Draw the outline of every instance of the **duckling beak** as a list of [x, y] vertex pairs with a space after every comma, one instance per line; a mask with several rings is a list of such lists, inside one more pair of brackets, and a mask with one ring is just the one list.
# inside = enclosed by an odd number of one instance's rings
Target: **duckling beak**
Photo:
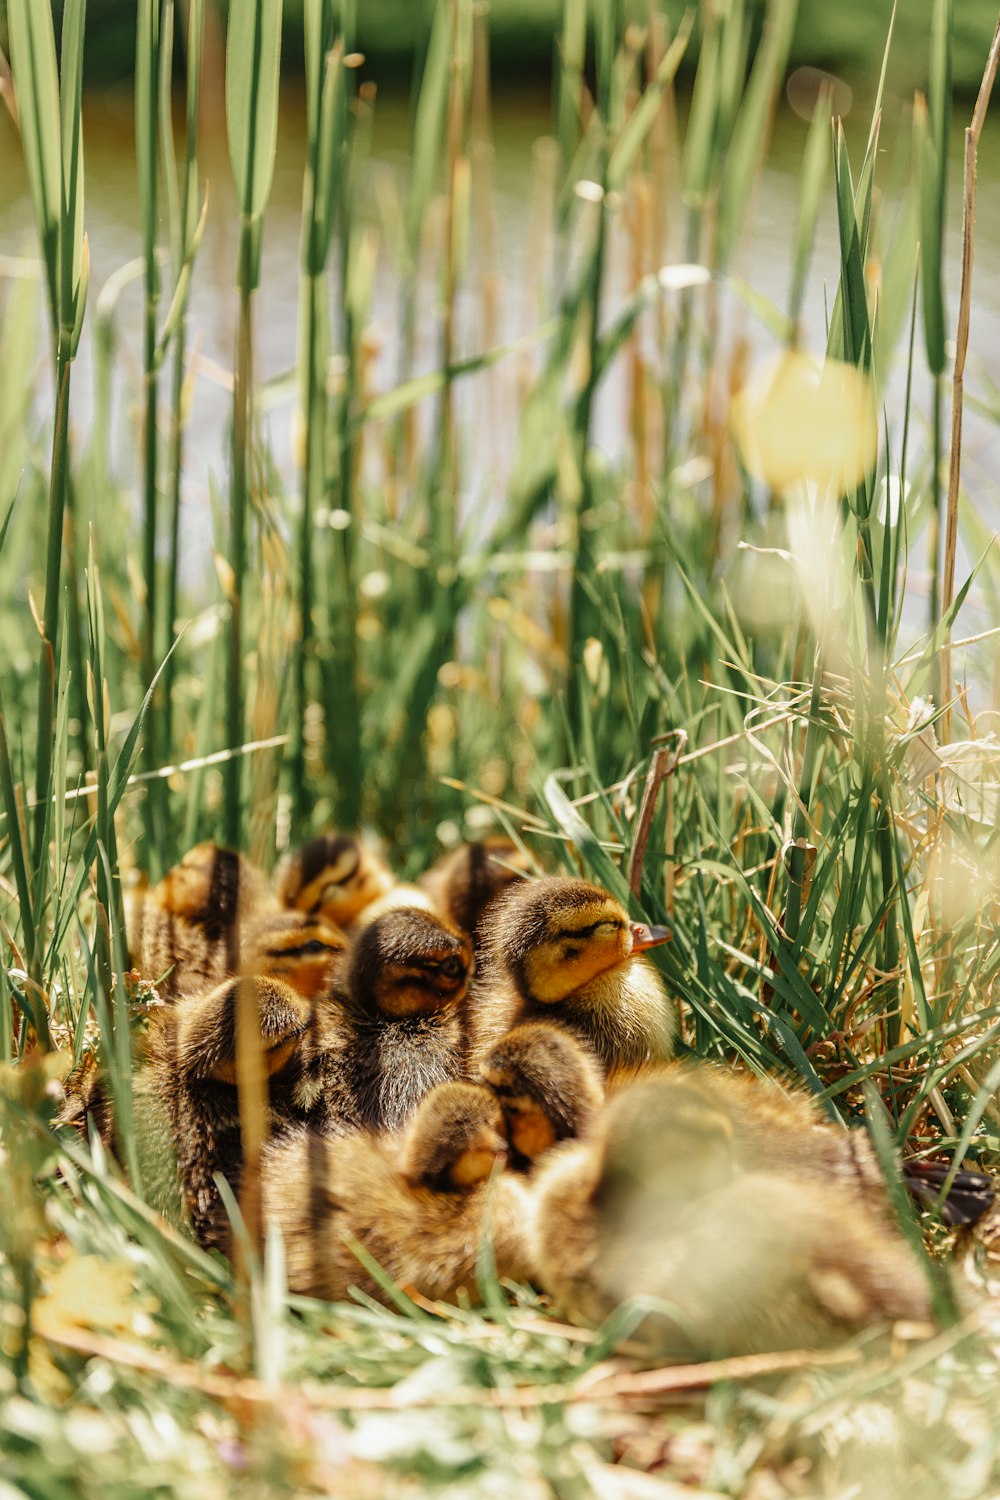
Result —
[[632, 949], [633, 953], [661, 945], [671, 940], [673, 935], [671, 929], [665, 926], [644, 924], [633, 921], [630, 925], [633, 938]]

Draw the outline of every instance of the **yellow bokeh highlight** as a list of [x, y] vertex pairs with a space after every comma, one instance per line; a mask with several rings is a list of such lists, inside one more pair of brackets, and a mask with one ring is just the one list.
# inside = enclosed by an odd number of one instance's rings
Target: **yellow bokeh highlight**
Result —
[[821, 363], [803, 352], [786, 351], [761, 366], [732, 401], [732, 426], [749, 472], [775, 490], [784, 491], [804, 482], [842, 494], [850, 492], [876, 464], [878, 428], [874, 394], [869, 377], [852, 365], [829, 359]]

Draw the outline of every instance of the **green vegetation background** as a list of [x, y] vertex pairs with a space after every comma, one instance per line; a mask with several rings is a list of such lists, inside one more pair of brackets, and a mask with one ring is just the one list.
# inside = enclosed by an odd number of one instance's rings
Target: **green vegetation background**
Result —
[[[891, 10], [891, 0], [801, 0], [791, 53], [791, 65], [810, 64], [859, 76], [878, 71]], [[552, 40], [560, 24], [563, 0], [489, 0], [491, 54], [495, 71], [523, 74], [525, 68], [547, 76], [552, 70]], [[357, 7], [357, 43], [378, 72], [407, 72], [415, 49], [426, 35], [432, 8], [425, 0], [366, 0]], [[136, 14], [135, 0], [89, 0], [87, 23], [86, 70], [91, 84], [111, 82], [131, 76], [134, 67]], [[995, 0], [963, 0], [955, 9], [953, 39], [953, 82], [958, 94], [976, 92], [996, 18]], [[925, 69], [933, 0], [913, 0], [899, 8], [894, 46], [895, 81], [902, 91], [921, 80]], [[286, 66], [302, 54], [302, 0], [288, 0], [285, 6]], [[690, 5], [683, 0], [668, 0], [660, 6], [678, 24]], [[628, 0], [628, 7], [641, 22], [646, 12], [645, 2]], [[0, 0], [0, 35], [6, 48], [6, 0]], [[692, 49], [686, 60], [686, 71], [693, 71], [697, 53]], [[227, 12], [227, 0], [218, 0], [218, 10]]]

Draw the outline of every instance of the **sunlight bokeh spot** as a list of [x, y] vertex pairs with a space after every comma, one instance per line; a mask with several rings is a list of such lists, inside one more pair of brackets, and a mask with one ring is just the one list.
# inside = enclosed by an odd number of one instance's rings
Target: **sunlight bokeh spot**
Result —
[[877, 415], [871, 384], [864, 372], [833, 359], [821, 363], [805, 353], [790, 350], [761, 366], [732, 402], [733, 429], [747, 467], [759, 479], [780, 492], [804, 482], [845, 494], [857, 486], [874, 465], [878, 441]]

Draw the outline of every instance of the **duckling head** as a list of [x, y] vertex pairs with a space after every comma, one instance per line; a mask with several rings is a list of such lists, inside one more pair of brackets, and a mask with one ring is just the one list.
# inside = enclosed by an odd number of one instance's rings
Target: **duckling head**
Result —
[[350, 926], [365, 908], [392, 889], [394, 878], [377, 853], [357, 837], [346, 834], [327, 834], [312, 840], [290, 855], [279, 870], [277, 880], [278, 896], [283, 905], [323, 918], [342, 928]]
[[411, 1183], [438, 1191], [466, 1191], [486, 1180], [497, 1166], [504, 1163], [507, 1153], [503, 1117], [497, 1099], [483, 1086], [461, 1082], [440, 1084], [423, 1099], [407, 1132], [400, 1162], [400, 1171]]
[[348, 940], [340, 930], [323, 919], [292, 909], [259, 920], [245, 939], [242, 958], [244, 972], [283, 981], [307, 999], [329, 993], [342, 973], [349, 948]]
[[362, 931], [354, 945], [347, 988], [354, 1003], [364, 1010], [398, 1018], [453, 1008], [465, 997], [473, 967], [472, 943], [465, 935], [428, 912], [417, 908], [397, 908], [386, 912]]
[[494, 962], [509, 972], [524, 1000], [543, 1005], [558, 1004], [578, 994], [599, 977], [627, 962], [637, 953], [670, 940], [669, 929], [632, 922], [623, 907], [602, 889], [582, 880], [550, 877], [514, 885], [493, 907], [492, 948]]
[[210, 935], [217, 935], [237, 921], [241, 912], [258, 893], [251, 869], [238, 853], [210, 842], [203, 842], [190, 849], [178, 863], [169, 870], [152, 892], [159, 905], [173, 916], [204, 926]]
[[502, 835], [494, 835], [475, 842], [463, 844], [440, 860], [421, 880], [437, 897], [439, 905], [459, 928], [468, 933], [474, 933], [486, 908], [512, 884], [531, 873], [531, 865], [526, 855], [512, 840]]
[[560, 1140], [585, 1135], [595, 1121], [604, 1099], [600, 1073], [593, 1060], [570, 1034], [544, 1022], [529, 1022], [514, 1028], [495, 1045], [480, 1062], [480, 1073], [499, 1099], [511, 1148], [522, 1163], [532, 1163]]

